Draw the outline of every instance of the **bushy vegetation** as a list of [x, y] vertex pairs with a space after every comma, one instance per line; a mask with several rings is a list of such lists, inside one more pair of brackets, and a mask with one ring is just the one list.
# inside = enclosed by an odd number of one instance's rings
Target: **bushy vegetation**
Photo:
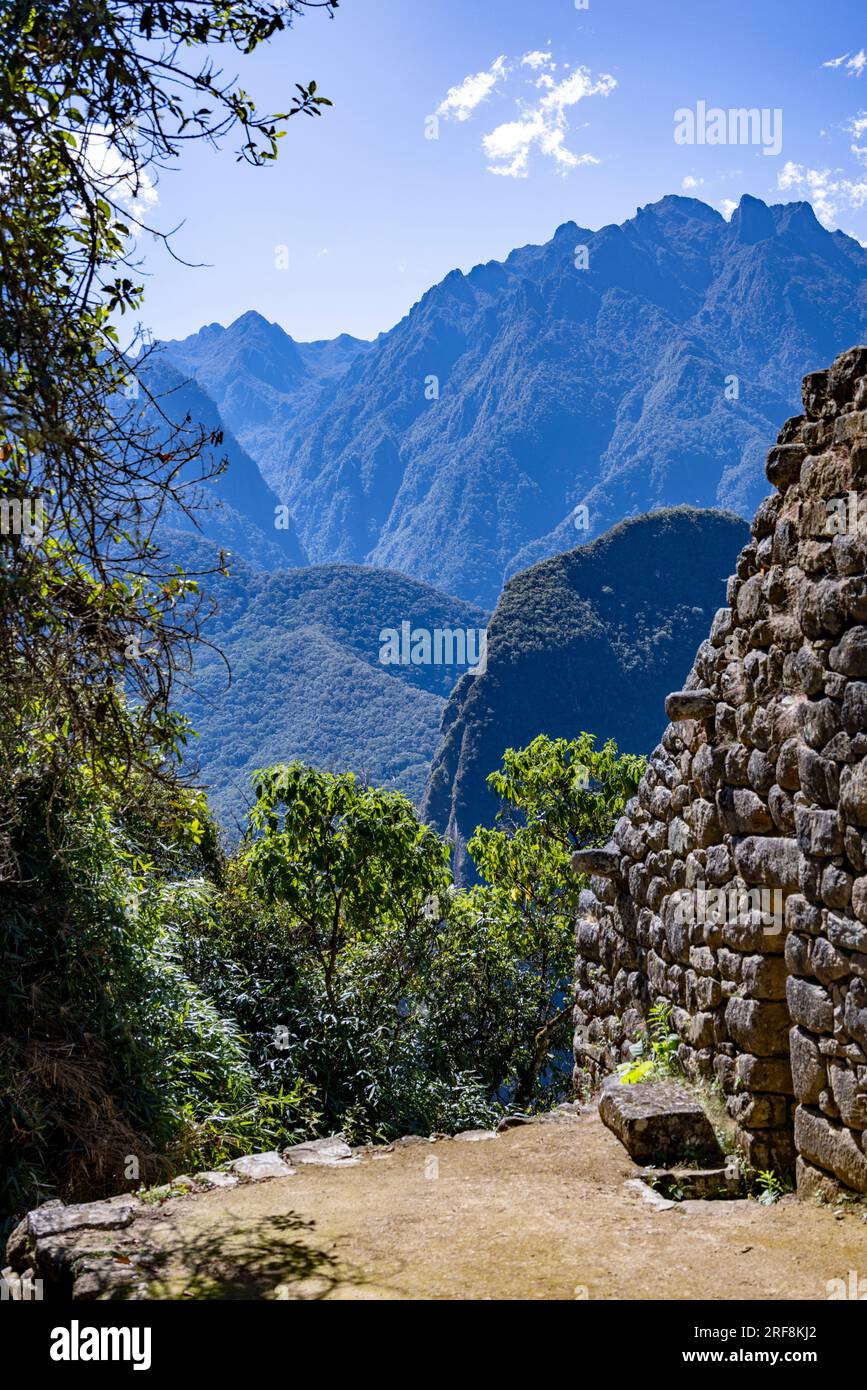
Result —
[[542, 1109], [569, 1092], [569, 989], [579, 882], [568, 867], [571, 848], [603, 839], [640, 773], [640, 762], [586, 736], [570, 743], [539, 738], [528, 749], [508, 752], [493, 780], [511, 810], [498, 829], [480, 830], [471, 845], [483, 883], [464, 894], [452, 885], [448, 846], [419, 820], [406, 797], [295, 763], [260, 773], [248, 834], [232, 858], [224, 859], [203, 803], [189, 793], [112, 796], [84, 775], [70, 780], [56, 809], [45, 805], [35, 782], [21, 788], [19, 864], [28, 890], [0, 894], [0, 930], [11, 979], [2, 1014], [3, 1110], [0, 1131], [8, 1215], [50, 1195], [78, 1198], [122, 1189], [241, 1153], [340, 1130], [354, 1143], [492, 1125], [508, 1108]]

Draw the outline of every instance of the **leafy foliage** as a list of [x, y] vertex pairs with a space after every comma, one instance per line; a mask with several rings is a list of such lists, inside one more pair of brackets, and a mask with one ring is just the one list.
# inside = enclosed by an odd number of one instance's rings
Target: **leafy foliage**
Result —
[[683, 1069], [678, 1056], [681, 1039], [671, 1026], [672, 1005], [668, 1000], [660, 999], [652, 1006], [648, 1013], [647, 1035], [630, 1046], [631, 1060], [620, 1065], [618, 1072], [623, 1083], [632, 1084], [657, 1076], [664, 1077], [679, 1074]]
[[[40, 526], [0, 528], [0, 675], [25, 737], [35, 728], [51, 734], [53, 763], [60, 769], [102, 752], [103, 773], [137, 764], [151, 775], [161, 767], [139, 752], [154, 746], [169, 758], [184, 738], [185, 722], [169, 706], [174, 672], [187, 666], [199, 619], [196, 581], [159, 552], [153, 530], [166, 507], [189, 511], [199, 483], [220, 469], [220, 433], [172, 421], [142, 382], [143, 405], [130, 392], [130, 351], [142, 345], [136, 333], [124, 352], [117, 325], [141, 303], [134, 265], [136, 228], [157, 232], [142, 221], [158, 170], [190, 139], [219, 140], [237, 126], [243, 132], [240, 156], [257, 165], [275, 157], [281, 117], [261, 116], [247, 92], [222, 81], [207, 51], [224, 45], [249, 54], [306, 8], [335, 9], [331, 2], [158, 4], [102, 0], [83, 6], [71, 0], [11, 0], [0, 11], [0, 184], [3, 189], [0, 246], [0, 497], [6, 509], [42, 506]], [[122, 699], [132, 690], [140, 707], [143, 744], [129, 741]], [[326, 101], [309, 82], [286, 114], [318, 113]]]
[[541, 1108], [568, 1091], [568, 1018], [575, 915], [580, 884], [570, 869], [571, 846], [604, 837], [641, 771], [640, 759], [618, 757], [611, 743], [598, 750], [587, 735], [571, 743], [538, 739], [528, 749], [508, 752], [496, 777], [513, 813], [500, 830], [479, 830], [470, 847], [485, 883], [462, 895], [452, 885], [447, 846], [417, 818], [406, 798], [295, 763], [259, 773], [249, 834], [228, 868], [224, 884], [193, 904], [174, 928], [187, 972], [249, 1040], [250, 1058], [263, 1087], [307, 1086], [322, 1127], [365, 1139], [489, 1124], [506, 1107]]

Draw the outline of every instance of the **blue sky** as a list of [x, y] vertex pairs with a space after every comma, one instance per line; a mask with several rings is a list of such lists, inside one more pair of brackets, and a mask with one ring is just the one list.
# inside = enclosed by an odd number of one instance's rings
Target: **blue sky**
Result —
[[[235, 162], [232, 149], [187, 148], [178, 171], [162, 172], [149, 218], [163, 230], [184, 223], [173, 242], [177, 253], [206, 267], [186, 269], [145, 239], [147, 286], [143, 322], [159, 337], [176, 337], [255, 308], [303, 341], [347, 332], [367, 338], [392, 326], [428, 288], [456, 266], [465, 270], [528, 242], [543, 242], [567, 219], [591, 228], [623, 220], [667, 193], [688, 192], [724, 210], [745, 192], [779, 203], [807, 196], [824, 222], [867, 241], [867, 7], [862, 0], [683, 0], [590, 0], [586, 9], [569, 0], [343, 0], [333, 21], [313, 12], [248, 60], [224, 56], [262, 108], [281, 109], [299, 81], [313, 79], [335, 105], [319, 120], [293, 119], [276, 165], [257, 170]], [[706, 108], [781, 110], [780, 153], [764, 154], [761, 144], [677, 144], [674, 112]]]

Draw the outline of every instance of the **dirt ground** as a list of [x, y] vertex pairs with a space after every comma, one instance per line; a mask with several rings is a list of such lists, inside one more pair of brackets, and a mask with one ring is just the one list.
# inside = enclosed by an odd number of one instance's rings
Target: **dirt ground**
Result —
[[827, 1299], [829, 1279], [867, 1278], [867, 1227], [859, 1210], [842, 1215], [789, 1197], [770, 1207], [748, 1200], [687, 1201], [660, 1211], [624, 1184], [638, 1170], [592, 1109], [577, 1117], [520, 1127], [483, 1142], [449, 1140], [415, 1144], [343, 1168], [299, 1167], [296, 1175], [169, 1201], [153, 1211], [150, 1235], [159, 1251], [150, 1293], [155, 1298], [340, 1299]]

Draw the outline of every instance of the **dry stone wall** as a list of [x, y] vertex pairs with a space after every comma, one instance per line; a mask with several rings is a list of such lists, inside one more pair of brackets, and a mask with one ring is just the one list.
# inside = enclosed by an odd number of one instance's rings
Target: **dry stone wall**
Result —
[[574, 1041], [576, 1073], [598, 1081], [628, 1055], [629, 1044], [643, 1033], [651, 1004], [669, 1000], [687, 1074], [720, 1084], [746, 1157], [754, 1167], [797, 1172], [799, 1193], [846, 1188], [867, 1193], [867, 348], [859, 346], [803, 381], [804, 414], [786, 422], [766, 464], [774, 492], [760, 506], [726, 594], [684, 687], [665, 702], [669, 723], [609, 846], [575, 855], [575, 868], [591, 874], [577, 925]]

